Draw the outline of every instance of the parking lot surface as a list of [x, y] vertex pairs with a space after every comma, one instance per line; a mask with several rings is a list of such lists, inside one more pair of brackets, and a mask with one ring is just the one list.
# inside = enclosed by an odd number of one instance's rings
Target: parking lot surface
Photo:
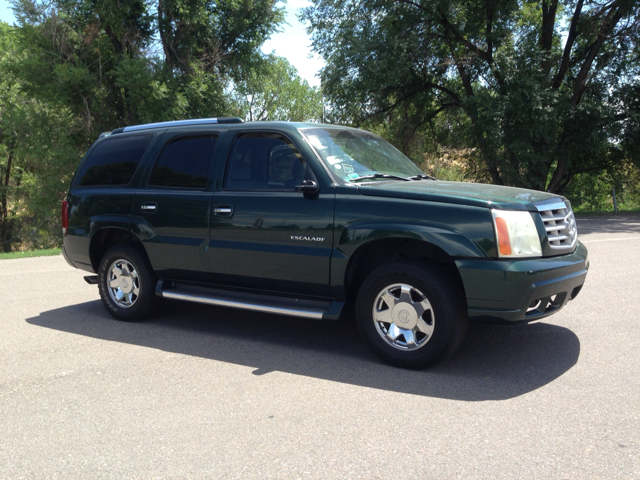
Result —
[[461, 350], [449, 361], [425, 371], [409, 371], [387, 366], [377, 359], [360, 339], [353, 321], [318, 322], [169, 301], [159, 316], [136, 325], [113, 320], [102, 307], [96, 287], [85, 284], [82, 271], [71, 269], [60, 256], [0, 261], [0, 478], [165, 478], [274, 479], [535, 478], [640, 478], [640, 214], [578, 218], [580, 239], [589, 248], [591, 264], [587, 282], [577, 299], [556, 315], [527, 326], [472, 326]]

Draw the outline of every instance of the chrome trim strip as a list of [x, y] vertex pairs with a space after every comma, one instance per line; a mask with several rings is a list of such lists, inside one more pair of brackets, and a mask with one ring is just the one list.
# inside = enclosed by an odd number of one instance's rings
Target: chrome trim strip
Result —
[[559, 221], [563, 222], [567, 219], [568, 215], [564, 215], [556, 216], [552, 217], [544, 215], [542, 217], [545, 222], [552, 221]]
[[536, 207], [539, 212], [546, 211], [555, 210], [566, 209], [567, 205], [563, 202], [561, 201], [557, 201], [559, 202], [544, 204], [535, 204]]
[[279, 307], [250, 303], [206, 297], [168, 291], [162, 291], [162, 296], [166, 298], [188, 301], [205, 304], [235, 308], [276, 314], [306, 318], [319, 320], [323, 318], [324, 311], [309, 309], [295, 309], [283, 307]]
[[[560, 235], [556, 236], [548, 236], [549, 242], [556, 241], [572, 240], [571, 239], [571, 237], [564, 235]], [[554, 247], [552, 246], [551, 246], [552, 248]]]
[[128, 132], [132, 131], [156, 128], [178, 126], [198, 125], [207, 124], [217, 124], [218, 122], [217, 118], [206, 118], [202, 119], [196, 119], [184, 120], [161, 122], [146, 124], [124, 127], [123, 132]]
[[[573, 240], [571, 244], [567, 245], [562, 245], [558, 246], [549, 244], [549, 248], [556, 250], [561, 250], [566, 249], [570, 251], [574, 249], [577, 242], [577, 237]], [[555, 240], [554, 239], [550, 239], [550, 242]]]

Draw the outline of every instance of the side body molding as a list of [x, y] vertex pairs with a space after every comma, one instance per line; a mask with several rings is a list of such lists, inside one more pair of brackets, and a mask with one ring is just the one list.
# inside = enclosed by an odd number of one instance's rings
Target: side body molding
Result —
[[407, 238], [425, 241], [437, 246], [453, 257], [485, 257], [486, 255], [482, 248], [466, 236], [459, 232], [434, 226], [424, 223], [411, 223], [406, 221], [395, 223], [368, 221], [347, 226], [340, 234], [337, 244], [338, 248], [348, 251], [353, 246], [360, 246], [367, 242], [384, 238]]
[[131, 233], [135, 235], [141, 242], [144, 242], [151, 239], [156, 236], [154, 229], [149, 224], [146, 220], [140, 217], [134, 216], [131, 220]]
[[98, 215], [90, 218], [89, 223], [89, 235], [91, 238], [100, 230], [104, 228], [119, 228], [129, 232], [132, 218], [128, 215]]

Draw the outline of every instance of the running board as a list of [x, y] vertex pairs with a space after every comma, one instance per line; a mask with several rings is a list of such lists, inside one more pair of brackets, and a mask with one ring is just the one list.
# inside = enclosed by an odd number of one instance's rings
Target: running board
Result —
[[231, 291], [178, 284], [159, 280], [156, 289], [156, 294], [161, 297], [211, 305], [296, 317], [319, 320], [338, 320], [345, 302], [308, 300]]

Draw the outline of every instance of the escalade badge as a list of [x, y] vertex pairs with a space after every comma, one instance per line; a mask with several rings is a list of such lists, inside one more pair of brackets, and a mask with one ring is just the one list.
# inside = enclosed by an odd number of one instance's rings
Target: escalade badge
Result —
[[305, 241], [322, 242], [325, 240], [325, 237], [319, 237], [299, 236], [291, 236], [291, 240], [301, 241]]

